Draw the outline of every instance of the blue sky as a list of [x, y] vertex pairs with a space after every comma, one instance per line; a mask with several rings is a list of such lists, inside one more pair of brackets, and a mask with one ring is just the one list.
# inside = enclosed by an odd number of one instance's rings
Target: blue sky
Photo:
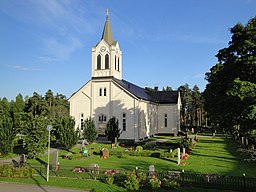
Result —
[[118, 41], [123, 53], [123, 78], [142, 87], [146, 85], [153, 87], [157, 85], [160, 89], [168, 85], [175, 89], [187, 83], [192, 87], [197, 84], [202, 92], [207, 82], [204, 79], [204, 75], [217, 61], [215, 56], [219, 50], [227, 46], [231, 36], [228, 30], [238, 22], [245, 24], [256, 15], [256, 0], [104, 0], [0, 0], [0, 98], [15, 99], [16, 95], [20, 93], [24, 96], [31, 96], [35, 90], [43, 96], [49, 88], [55, 93], [61, 93], [69, 97], [91, 78], [91, 49], [100, 41], [106, 16], [106, 8], [110, 8], [110, 18], [114, 39]]

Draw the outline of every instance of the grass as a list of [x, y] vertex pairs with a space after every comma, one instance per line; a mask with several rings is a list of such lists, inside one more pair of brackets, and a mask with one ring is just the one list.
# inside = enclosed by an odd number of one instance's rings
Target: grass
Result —
[[[216, 138], [209, 137], [205, 138], [202, 137], [196, 146], [187, 160], [185, 160], [186, 164], [185, 166], [177, 166], [177, 157], [171, 158], [142, 157], [134, 156], [129, 156], [125, 155], [121, 158], [114, 156], [110, 156], [109, 158], [105, 159], [100, 158], [100, 155], [93, 155], [92, 156], [74, 160], [64, 159], [60, 157], [68, 153], [67, 151], [60, 151], [58, 160], [60, 164], [61, 168], [71, 169], [77, 167], [87, 167], [92, 164], [98, 164], [101, 169], [105, 169], [134, 170], [136, 166], [141, 170], [147, 171], [150, 165], [154, 165], [157, 171], [168, 171], [166, 170], [179, 171], [184, 170], [187, 172], [205, 174], [211, 173], [218, 174], [234, 176], [242, 176], [244, 172], [248, 177], [256, 177], [256, 162], [245, 162], [243, 157], [236, 151], [237, 145], [232, 139]], [[32, 166], [39, 167], [42, 162], [47, 162], [47, 155], [45, 155], [36, 160], [29, 160], [29, 164]], [[90, 147], [99, 150], [103, 147], [110, 147], [107, 145], [95, 144]], [[79, 148], [72, 149], [72, 153], [79, 152]], [[172, 139], [167, 142], [173, 142], [176, 140]], [[122, 148], [116, 149], [117, 150], [125, 150]]]
[[[106, 159], [101, 159], [99, 155], [93, 155], [80, 159], [75, 160], [63, 159], [62, 156], [71, 153], [78, 153], [80, 149], [78, 148], [73, 148], [70, 152], [63, 150], [59, 151], [59, 161], [61, 169], [68, 175], [72, 175], [70, 170], [76, 167], [87, 167], [91, 164], [98, 164], [102, 170], [103, 169], [135, 170], [135, 166], [142, 170], [147, 171], [150, 165], [154, 165], [157, 171], [168, 171], [166, 170], [178, 171], [185, 170], [185, 172], [204, 174], [210, 173], [234, 176], [240, 176], [244, 173], [249, 177], [256, 177], [256, 162], [245, 162], [243, 157], [236, 151], [238, 145], [230, 138], [227, 139], [218, 137], [214, 138], [210, 137], [200, 137], [199, 141], [188, 158], [185, 166], [177, 166], [177, 157], [164, 159], [165, 158], [146, 157], [128, 156], [124, 155], [121, 159], [115, 156], [111, 156]], [[125, 189], [116, 185], [110, 186], [102, 182], [91, 180], [85, 180], [70, 178], [63, 179], [55, 177], [51, 177], [49, 182], [47, 183], [43, 177], [39, 176], [30, 179], [6, 178], [0, 178], [0, 181], [4, 181], [21, 182], [40, 185], [49, 185], [61, 187], [87, 189], [91, 189], [95, 187], [98, 191], [125, 191]], [[47, 162], [47, 154], [37, 159], [27, 161], [33, 167], [40, 168], [41, 164]], [[101, 148], [111, 147], [110, 145], [98, 144], [94, 144], [86, 147], [90, 150], [95, 150], [100, 151]], [[174, 144], [180, 140], [180, 138], [175, 139], [166, 137], [164, 139], [171, 139], [166, 142]], [[118, 148], [114, 150], [125, 150], [122, 148]], [[179, 189], [178, 191], [186, 191], [186, 189]], [[201, 191], [215, 191], [205, 189]], [[199, 189], [195, 189], [195, 191], [200, 191]], [[189, 191], [194, 191], [190, 189]]]

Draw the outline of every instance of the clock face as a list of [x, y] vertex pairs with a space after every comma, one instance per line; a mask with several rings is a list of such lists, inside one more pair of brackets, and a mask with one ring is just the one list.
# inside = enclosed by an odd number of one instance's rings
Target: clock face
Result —
[[103, 45], [100, 49], [101, 52], [104, 52], [106, 49], [105, 45], [104, 47]]

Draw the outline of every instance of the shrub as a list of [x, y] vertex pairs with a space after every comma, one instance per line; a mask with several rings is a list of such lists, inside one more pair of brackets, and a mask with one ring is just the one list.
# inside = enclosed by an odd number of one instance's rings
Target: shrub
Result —
[[135, 172], [131, 172], [133, 173], [129, 173], [127, 176], [127, 178], [128, 179], [124, 180], [124, 186], [129, 190], [139, 190], [140, 185], [139, 184], [139, 180], [136, 175]]
[[139, 152], [143, 150], [143, 147], [141, 146], [137, 146], [136, 149], [136, 151], [140, 151]]
[[166, 189], [169, 189], [170, 190], [179, 188], [179, 183], [177, 181], [164, 178], [162, 181], [162, 187]]
[[150, 186], [152, 189], [156, 189], [161, 187], [161, 181], [156, 177], [154, 178], [153, 178], [149, 180]]
[[109, 185], [113, 185], [114, 181], [114, 177], [112, 175], [108, 175], [105, 179], [105, 183], [107, 183]]

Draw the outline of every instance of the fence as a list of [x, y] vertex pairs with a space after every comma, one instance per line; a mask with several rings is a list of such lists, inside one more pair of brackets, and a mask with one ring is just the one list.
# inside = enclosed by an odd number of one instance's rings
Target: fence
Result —
[[189, 187], [208, 188], [221, 189], [228, 190], [241, 191], [252, 192], [256, 191], [256, 178], [250, 178], [245, 176], [241, 177], [235, 176], [228, 176], [212, 174], [194, 174], [182, 172], [169, 172], [167, 173], [159, 173], [157, 174], [159, 178], [164, 179], [162, 178], [167, 178], [173, 180], [174, 180], [179, 183], [181, 187]]

